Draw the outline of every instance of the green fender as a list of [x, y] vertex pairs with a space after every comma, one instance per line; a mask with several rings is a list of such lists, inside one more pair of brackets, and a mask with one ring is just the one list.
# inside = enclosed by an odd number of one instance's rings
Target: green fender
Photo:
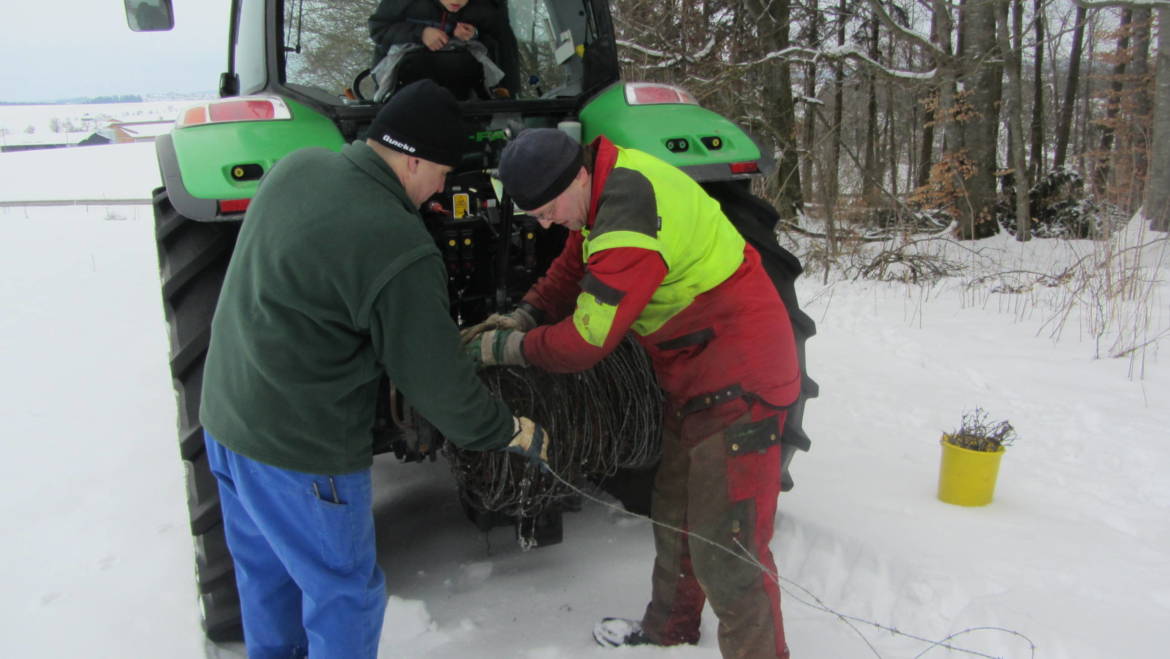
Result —
[[344, 145], [344, 139], [336, 126], [330, 119], [300, 103], [286, 98], [280, 100], [289, 108], [289, 119], [241, 121], [177, 126], [171, 133], [156, 140], [156, 149], [165, 186], [174, 208], [182, 215], [195, 220], [216, 220], [239, 219], [242, 211], [220, 210], [219, 200], [249, 200], [255, 193], [260, 177], [285, 155], [301, 148], [315, 146], [339, 151]]
[[754, 141], [738, 126], [721, 115], [695, 104], [685, 103], [664, 103], [648, 105], [630, 105], [625, 92], [628, 83], [616, 83], [590, 100], [579, 113], [582, 129], [582, 139], [586, 144], [602, 134], [619, 146], [641, 150], [682, 169], [699, 181], [729, 180], [749, 177], [763, 169], [761, 151]]

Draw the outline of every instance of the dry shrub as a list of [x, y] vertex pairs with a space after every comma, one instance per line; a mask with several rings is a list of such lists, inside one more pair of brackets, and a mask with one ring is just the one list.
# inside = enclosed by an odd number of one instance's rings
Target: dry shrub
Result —
[[931, 166], [931, 171], [927, 185], [917, 188], [910, 197], [910, 202], [915, 206], [920, 208], [939, 209], [957, 220], [961, 215], [959, 205], [966, 197], [966, 181], [976, 174], [976, 166], [964, 150], [946, 154]]
[[1012, 425], [1007, 420], [997, 421], [991, 421], [987, 412], [978, 406], [974, 411], [963, 414], [959, 429], [947, 434], [947, 441], [954, 445], [971, 450], [990, 452], [994, 452], [1011, 445], [1017, 438], [1016, 432]]

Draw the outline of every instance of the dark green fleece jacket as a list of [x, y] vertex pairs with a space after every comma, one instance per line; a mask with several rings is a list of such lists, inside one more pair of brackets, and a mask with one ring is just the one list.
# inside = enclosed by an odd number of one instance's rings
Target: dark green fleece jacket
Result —
[[339, 474], [367, 468], [372, 462], [372, 434], [379, 377], [384, 371], [412, 405], [452, 442], [469, 449], [500, 449], [510, 441], [513, 427], [509, 408], [491, 397], [459, 349], [458, 332], [449, 315], [446, 274], [441, 257], [417, 211], [390, 167], [366, 143], [354, 142], [338, 153], [322, 148], [303, 149], [284, 158], [266, 175], [246, 215], [215, 312], [204, 374], [200, 420], [213, 437], [232, 450], [266, 464], [308, 473]]

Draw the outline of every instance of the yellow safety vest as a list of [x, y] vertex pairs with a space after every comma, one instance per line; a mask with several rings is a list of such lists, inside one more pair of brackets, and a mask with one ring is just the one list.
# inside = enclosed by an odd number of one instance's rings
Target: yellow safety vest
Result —
[[[615, 183], [614, 174], [623, 169], [632, 170], [649, 182], [657, 215], [657, 226], [650, 230], [634, 230], [602, 205], [591, 228], [584, 228], [582, 256], [586, 264], [592, 255], [608, 249], [630, 247], [652, 250], [660, 254], [668, 269], [666, 276], [632, 326], [634, 333], [644, 336], [659, 330], [672, 318], [690, 305], [696, 297], [714, 288], [729, 278], [742, 263], [745, 241], [721, 210], [719, 203], [711, 197], [686, 173], [644, 152], [617, 147], [618, 156], [601, 193], [602, 202]], [[592, 345], [602, 346], [609, 333], [618, 306], [599, 299], [596, 294], [583, 290], [577, 301], [574, 323], [582, 337]]]

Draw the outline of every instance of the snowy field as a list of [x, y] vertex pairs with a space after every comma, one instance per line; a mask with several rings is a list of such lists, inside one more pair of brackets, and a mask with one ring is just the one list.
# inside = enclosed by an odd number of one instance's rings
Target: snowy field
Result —
[[[1112, 243], [991, 240], [931, 247], [968, 270], [933, 286], [806, 276], [797, 288], [820, 333], [808, 343], [809, 367], [823, 394], [807, 406], [806, 425], [814, 447], [794, 460], [795, 489], [781, 497], [773, 548], [781, 573], [787, 634], [796, 659], [872, 657], [1153, 658], [1165, 656], [1164, 629], [1170, 616], [1170, 376], [1163, 351], [1170, 346], [1170, 258], [1165, 241], [1122, 251], [1156, 239], [1134, 223]], [[167, 358], [166, 333], [158, 290], [150, 208], [145, 205], [27, 206], [2, 203], [78, 199], [145, 199], [159, 179], [149, 144], [0, 155], [0, 406], [10, 467], [2, 510], [8, 528], [0, 552], [1, 657], [239, 657], [240, 646], [207, 646], [200, 633]], [[375, 465], [379, 551], [391, 594], [381, 651], [386, 658], [717, 658], [714, 617], [707, 615], [698, 647], [609, 651], [594, 646], [589, 629], [602, 615], [639, 616], [649, 594], [651, 527], [594, 501], [566, 518], [563, 544], [522, 553], [504, 527], [484, 536], [464, 519], [444, 463], [405, 466], [384, 455]], [[1021, 438], [1005, 455], [993, 504], [969, 510], [936, 500], [940, 433], [957, 427], [962, 413], [977, 406], [1015, 425]], [[1114, 254], [1098, 278], [1072, 276], [1056, 287], [1022, 286], [1028, 274], [995, 277], [968, 287], [976, 276], [1013, 270], [1052, 273]], [[1126, 278], [1141, 284], [1129, 301], [1109, 301], [1108, 292]], [[931, 645], [946, 638], [963, 653]]]

